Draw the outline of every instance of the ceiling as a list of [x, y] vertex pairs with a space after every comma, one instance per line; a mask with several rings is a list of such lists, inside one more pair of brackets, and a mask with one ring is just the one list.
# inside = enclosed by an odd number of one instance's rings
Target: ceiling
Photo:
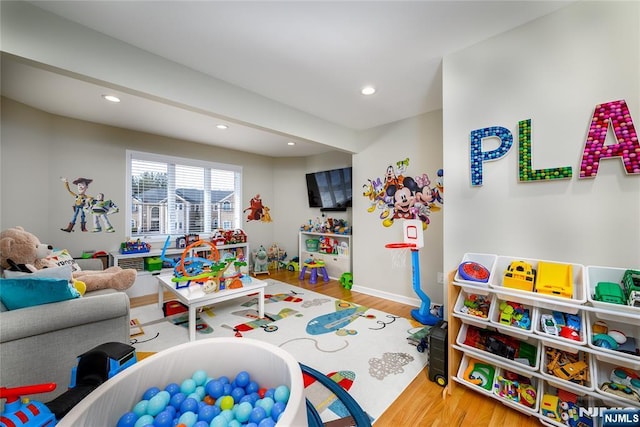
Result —
[[[442, 108], [442, 57], [564, 7], [571, 1], [282, 1], [258, 1], [30, 1], [33, 5], [149, 52], [346, 129], [364, 130]], [[221, 122], [214, 112], [131, 93], [120, 104], [108, 104], [95, 95], [109, 89], [109, 82], [96, 82], [71, 73], [2, 55], [2, 95], [55, 114], [275, 157], [306, 156], [331, 151], [332, 147], [243, 123], [241, 116], [224, 132], [214, 127]], [[365, 97], [358, 92], [364, 85], [374, 85], [378, 90], [373, 96]], [[295, 147], [286, 146], [288, 141], [296, 141]]]

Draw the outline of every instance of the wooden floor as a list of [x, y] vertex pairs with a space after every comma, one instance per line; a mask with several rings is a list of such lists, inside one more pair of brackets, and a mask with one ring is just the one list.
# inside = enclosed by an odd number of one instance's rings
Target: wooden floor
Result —
[[[396, 401], [375, 422], [375, 427], [428, 426], [462, 426], [466, 427], [483, 426], [541, 426], [539, 420], [534, 417], [529, 417], [507, 407], [492, 399], [461, 385], [454, 387], [452, 394], [443, 398], [444, 389], [429, 380], [425, 369], [410, 385]], [[410, 318], [410, 311], [415, 307], [347, 290], [334, 280], [314, 285], [299, 281], [297, 272], [272, 271], [270, 275], [261, 275], [262, 280], [267, 277], [321, 293], [334, 298], [344, 299], [352, 302], [399, 316]], [[149, 304], [157, 301], [157, 294], [143, 297], [132, 298], [130, 306], [134, 307]]]

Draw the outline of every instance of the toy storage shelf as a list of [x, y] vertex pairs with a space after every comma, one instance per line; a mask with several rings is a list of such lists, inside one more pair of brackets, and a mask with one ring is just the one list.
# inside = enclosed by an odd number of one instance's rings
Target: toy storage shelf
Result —
[[[162, 274], [169, 274], [173, 270], [169, 268], [163, 268], [159, 270], [149, 271], [145, 269], [146, 264], [145, 259], [158, 258], [162, 255], [162, 249], [152, 249], [148, 252], [131, 254], [123, 254], [118, 251], [109, 252], [110, 265], [119, 266], [123, 268], [132, 268], [137, 270], [137, 277], [133, 286], [126, 291], [129, 297], [136, 297], [155, 294], [158, 292], [156, 276]], [[249, 258], [249, 242], [216, 246], [222, 258], [224, 253], [234, 251], [241, 249], [247, 261]], [[165, 255], [170, 258], [179, 258], [183, 253], [185, 248], [167, 248]], [[206, 251], [207, 247], [203, 246], [201, 250]], [[196, 253], [200, 248], [195, 248]]]
[[[352, 252], [351, 235], [300, 231], [299, 234], [299, 260], [301, 268], [306, 259], [310, 259], [324, 261], [326, 270], [331, 279], [339, 280], [343, 273], [352, 271]], [[318, 241], [325, 237], [333, 240], [338, 243], [336, 253], [324, 253], [320, 252], [320, 246], [314, 249], [313, 245], [307, 246], [307, 240]]]
[[[500, 265], [499, 257], [494, 256], [496, 261], [491, 265], [491, 256], [483, 254], [465, 254], [464, 262], [468, 256], [486, 266], [491, 272], [491, 278], [485, 283], [463, 280], [455, 270], [449, 274], [448, 298], [449, 342], [449, 395], [456, 386], [464, 386], [496, 400], [508, 407], [538, 418], [542, 425], [564, 426], [563, 422], [553, 420], [542, 414], [542, 409], [535, 411], [522, 407], [466, 380], [463, 374], [471, 359], [536, 379], [540, 394], [560, 388], [586, 398], [591, 402], [601, 402], [610, 407], [640, 407], [640, 402], [622, 398], [601, 389], [602, 383], [609, 381], [610, 372], [616, 367], [623, 367], [640, 374], [640, 356], [625, 353], [596, 346], [592, 343], [591, 323], [601, 319], [608, 324], [610, 329], [620, 330], [640, 341], [640, 308], [613, 304], [595, 303], [591, 300], [595, 284], [591, 282], [607, 279], [606, 274], [613, 274], [609, 281], [616, 282], [621, 269], [611, 268], [603, 273], [603, 267], [587, 267], [574, 277], [577, 290], [573, 298], [566, 299], [503, 287], [501, 281], [505, 261]], [[582, 329], [586, 339], [572, 340], [547, 334], [534, 327], [534, 332], [514, 331], [511, 327], [471, 316], [461, 312], [461, 298], [471, 294], [483, 295], [489, 298], [514, 301], [527, 304], [533, 307], [537, 314], [533, 316], [534, 322], [539, 322], [540, 314], [555, 310], [578, 315], [583, 319]], [[539, 343], [538, 368], [533, 370], [512, 361], [480, 349], [468, 346], [461, 342], [461, 337], [471, 325], [482, 329], [489, 328], [518, 339], [529, 339]], [[590, 361], [591, 387], [579, 387], [546, 373], [545, 351], [546, 347], [572, 352], [582, 352]], [[580, 285], [584, 291], [579, 291]]]

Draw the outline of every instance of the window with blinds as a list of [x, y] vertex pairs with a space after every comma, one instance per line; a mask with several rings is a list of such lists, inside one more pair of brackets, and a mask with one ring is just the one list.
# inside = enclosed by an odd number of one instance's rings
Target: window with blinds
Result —
[[128, 192], [127, 220], [131, 228], [131, 237], [146, 237], [156, 236], [164, 238], [168, 235], [206, 234], [220, 228], [227, 229], [240, 228], [241, 208], [241, 190], [242, 168], [238, 166], [131, 151], [127, 151], [127, 173], [129, 185]]

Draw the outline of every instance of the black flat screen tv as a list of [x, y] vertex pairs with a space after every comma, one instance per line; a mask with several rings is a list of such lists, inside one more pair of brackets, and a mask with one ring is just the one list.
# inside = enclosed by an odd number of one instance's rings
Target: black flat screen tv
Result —
[[352, 207], [352, 167], [346, 167], [337, 169], [330, 170], [311, 173], [306, 174], [307, 191], [309, 207], [314, 208], [319, 208], [323, 211], [346, 211], [347, 207]]

